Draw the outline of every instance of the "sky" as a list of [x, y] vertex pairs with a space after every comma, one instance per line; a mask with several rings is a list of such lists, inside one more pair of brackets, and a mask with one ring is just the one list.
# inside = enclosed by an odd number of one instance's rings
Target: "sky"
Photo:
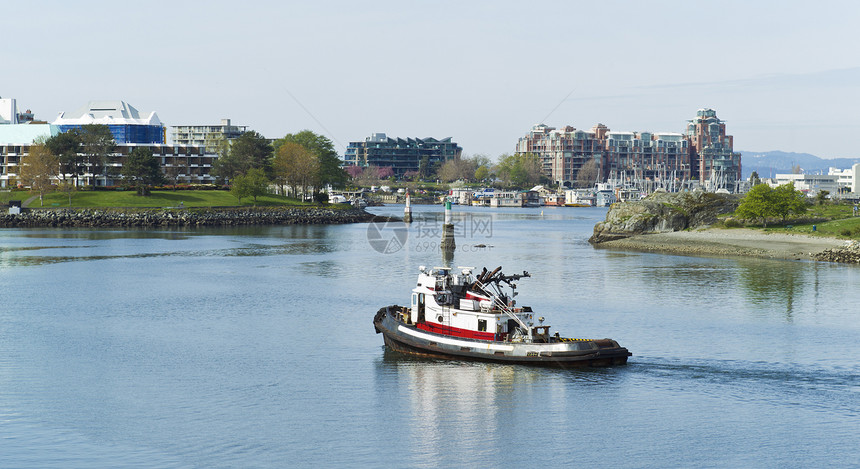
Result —
[[53, 121], [60, 112], [73, 112], [91, 100], [122, 100], [142, 111], [155, 111], [165, 125], [216, 124], [224, 117], [273, 139], [307, 129], [329, 136], [342, 154], [346, 145], [380, 131], [392, 137], [452, 137], [468, 155], [482, 154], [493, 157], [514, 151], [517, 140], [538, 123], [587, 129], [600, 122], [617, 131], [681, 132], [699, 108], [713, 108], [734, 138], [736, 151], [761, 152], [775, 150], [810, 153], [823, 158], [860, 157], [855, 138], [860, 126], [860, 2], [850, 1], [547, 1], [535, 2], [491, 1], [218, 1], [197, 2], [148, 0], [143, 2], [45, 0], [7, 3], [2, 6], [5, 39], [0, 47], [0, 98], [16, 98], [19, 109], [31, 109], [38, 119]]

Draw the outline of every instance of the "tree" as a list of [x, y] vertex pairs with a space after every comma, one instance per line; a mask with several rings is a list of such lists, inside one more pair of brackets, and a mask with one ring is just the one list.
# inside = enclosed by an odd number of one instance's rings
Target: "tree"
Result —
[[156, 184], [163, 183], [163, 177], [158, 160], [153, 155], [151, 151], [148, 147], [135, 147], [130, 153], [122, 169], [122, 175], [125, 180], [136, 188], [139, 195], [144, 196], [148, 195], [149, 191], [148, 186]]
[[[81, 150], [83, 154], [83, 162], [86, 166], [90, 174], [94, 177], [101, 175], [106, 177], [106, 165], [108, 157], [114, 150], [116, 146], [112, 133], [107, 125], [95, 124], [86, 124], [81, 126], [81, 131], [78, 133], [81, 141]], [[88, 185], [94, 185], [91, 180]]]
[[766, 228], [767, 217], [774, 215], [771, 201], [773, 189], [768, 184], [761, 184], [753, 187], [744, 197], [735, 212], [738, 217], [745, 219], [754, 219], [759, 218]]
[[68, 181], [62, 180], [58, 185], [58, 189], [62, 192], [67, 194], [68, 198], [68, 203], [71, 208], [73, 195], [77, 190], [76, 185]]
[[220, 179], [231, 181], [235, 177], [244, 173], [247, 169], [239, 157], [235, 155], [232, 152], [228, 151], [223, 155], [219, 156], [213, 163], [212, 168], [212, 174]]
[[205, 152], [217, 154], [219, 158], [227, 156], [230, 150], [230, 143], [224, 136], [222, 133], [212, 132], [206, 134], [204, 141]]
[[46, 147], [59, 159], [59, 178], [65, 181], [67, 177], [75, 179], [76, 184], [78, 177], [84, 172], [83, 158], [80, 154], [81, 148], [81, 139], [77, 130], [73, 129], [66, 132], [60, 133], [47, 139], [45, 142]]
[[255, 131], [248, 131], [239, 136], [232, 144], [230, 151], [244, 166], [244, 173], [253, 168], [260, 169], [269, 172], [273, 148], [267, 139]]
[[582, 165], [577, 173], [577, 186], [580, 188], [589, 188], [593, 187], [597, 179], [599, 172], [598, 164], [596, 159], [592, 158]]
[[788, 183], [779, 186], [774, 189], [771, 195], [771, 202], [773, 206], [773, 211], [774, 215], [781, 217], [783, 224], [789, 214], [799, 215], [806, 212], [808, 207], [805, 196], [801, 191], [795, 190], [793, 183]]
[[775, 189], [766, 184], [760, 184], [752, 187], [742, 200], [735, 214], [741, 218], [748, 219], [761, 219], [762, 224], [766, 227], [768, 217], [779, 216], [784, 223], [789, 214], [803, 214], [807, 209], [807, 204], [803, 193], [794, 189], [793, 182], [779, 186]]
[[379, 183], [379, 173], [380, 167], [371, 165], [363, 169], [360, 175], [355, 181], [360, 185], [371, 185]]
[[451, 182], [459, 179], [460, 172], [458, 167], [459, 163], [456, 159], [452, 159], [442, 164], [439, 171], [438, 178], [443, 182]]
[[488, 167], [483, 165], [478, 167], [475, 171], [474, 176], [475, 180], [480, 182], [486, 180], [490, 175], [490, 171]]
[[492, 163], [489, 157], [485, 155], [481, 154], [476, 154], [472, 156], [472, 159], [475, 169], [473, 176], [474, 180], [478, 181], [482, 181], [489, 178], [491, 175], [491, 169]]
[[829, 191], [825, 190], [819, 190], [819, 191], [816, 195], [816, 203], [819, 205], [823, 205], [827, 202], [827, 198], [830, 193]]
[[378, 172], [378, 178], [381, 180], [388, 179], [393, 177], [395, 173], [393, 167], [389, 166], [382, 166], [384, 167], [379, 167]]
[[477, 163], [475, 159], [469, 158], [454, 158], [442, 164], [439, 170], [438, 175], [439, 179], [444, 182], [449, 182], [457, 180], [470, 180], [474, 177], [477, 167]]
[[423, 156], [419, 162], [418, 173], [418, 177], [423, 180], [425, 180], [429, 178], [430, 171], [429, 156]]
[[247, 183], [244, 175], [239, 174], [231, 179], [230, 192], [233, 196], [237, 198], [238, 204], [242, 205], [241, 204], [241, 199], [251, 195], [251, 190], [248, 183]]
[[316, 178], [316, 189], [329, 185], [336, 188], [340, 188], [345, 186], [348, 179], [348, 174], [340, 167], [343, 162], [334, 147], [334, 145], [330, 139], [322, 135], [317, 134], [309, 130], [304, 130], [295, 134], [287, 134], [282, 138], [274, 141], [273, 146], [276, 152], [280, 146], [286, 143], [292, 143], [299, 144], [317, 156], [318, 166]]
[[238, 175], [247, 173], [248, 169], [257, 168], [269, 173], [271, 169], [272, 146], [265, 137], [254, 131], [248, 131], [233, 141], [226, 153], [220, 155], [213, 165], [213, 173], [220, 178], [231, 179]]
[[319, 163], [317, 155], [298, 143], [290, 142], [285, 142], [278, 146], [273, 165], [273, 171], [276, 183], [282, 186], [292, 186], [294, 195], [297, 195], [300, 187], [303, 194], [309, 186], [315, 185], [319, 172]]
[[753, 171], [750, 176], [750, 180], [751, 186], [757, 185], [761, 183], [761, 181], [757, 171]]
[[262, 168], [250, 168], [246, 174], [237, 176], [233, 179], [230, 191], [241, 202], [241, 197], [252, 196], [255, 204], [259, 195], [264, 195], [268, 192], [269, 180]]
[[264, 172], [262, 168], [253, 168], [244, 176], [250, 189], [250, 194], [253, 198], [255, 204], [258, 196], [267, 195], [270, 183], [269, 179]]
[[519, 153], [513, 155], [501, 154], [498, 169], [498, 175], [509, 187], [522, 188], [530, 187], [540, 182], [542, 176], [540, 159], [537, 155], [530, 153]]
[[40, 205], [43, 205], [43, 194], [53, 189], [52, 180], [57, 176], [59, 167], [59, 160], [48, 148], [43, 142], [37, 142], [31, 146], [29, 154], [22, 158], [18, 176], [24, 185], [29, 186], [33, 191], [37, 191], [39, 195]]
[[357, 179], [362, 173], [363, 172], [363, 168], [359, 166], [354, 165], [350, 165], [345, 168], [345, 170], [349, 176], [353, 179]]

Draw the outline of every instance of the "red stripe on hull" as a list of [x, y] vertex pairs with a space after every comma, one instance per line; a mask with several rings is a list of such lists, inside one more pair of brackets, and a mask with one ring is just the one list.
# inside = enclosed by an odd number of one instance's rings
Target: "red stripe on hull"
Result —
[[416, 325], [417, 328], [430, 332], [436, 333], [449, 336], [458, 337], [481, 340], [492, 341], [495, 339], [495, 335], [490, 332], [483, 332], [475, 331], [437, 324], [424, 322]]

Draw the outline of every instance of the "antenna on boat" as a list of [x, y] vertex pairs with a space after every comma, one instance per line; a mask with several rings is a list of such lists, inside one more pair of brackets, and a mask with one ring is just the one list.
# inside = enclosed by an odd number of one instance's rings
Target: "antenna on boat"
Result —
[[445, 202], [445, 215], [440, 246], [442, 253], [443, 264], [450, 266], [453, 260], [454, 251], [456, 247], [454, 237], [454, 227], [452, 219], [451, 206], [451, 202], [449, 197], [446, 197]]

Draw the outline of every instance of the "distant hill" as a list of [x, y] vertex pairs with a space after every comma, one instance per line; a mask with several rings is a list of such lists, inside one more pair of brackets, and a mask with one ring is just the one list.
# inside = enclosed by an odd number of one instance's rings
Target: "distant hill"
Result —
[[827, 174], [829, 168], [834, 167], [842, 169], [850, 168], [853, 164], [860, 163], [860, 158], [847, 158], [825, 159], [806, 153], [798, 153], [778, 151], [761, 152], [739, 151], [742, 155], [742, 176], [747, 180], [753, 171], [757, 172], [760, 177], [771, 177], [778, 173], [780, 174], [791, 173], [793, 165], [799, 165], [805, 173], [819, 173]]

